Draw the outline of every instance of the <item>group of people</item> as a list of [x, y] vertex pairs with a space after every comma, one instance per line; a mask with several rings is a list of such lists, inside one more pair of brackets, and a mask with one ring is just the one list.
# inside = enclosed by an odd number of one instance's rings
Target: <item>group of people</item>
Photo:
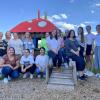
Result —
[[[65, 36], [63, 36], [61, 30], [57, 29], [51, 30], [53, 31], [49, 33], [45, 33], [45, 37], [43, 40], [43, 44], [40, 45], [40, 52], [38, 55], [34, 55], [34, 52], [35, 46], [33, 42], [34, 36], [32, 40], [32, 38], [29, 32], [26, 32], [24, 38], [21, 39], [19, 38], [17, 33], [13, 33], [13, 40], [11, 37], [11, 33], [9, 32], [6, 33], [6, 39], [4, 40], [2, 39], [3, 35], [1, 31], [0, 34], [0, 65], [2, 74], [4, 77], [4, 82], [8, 82], [8, 80], [19, 77], [21, 72], [23, 74], [23, 78], [25, 78], [28, 76], [28, 72], [31, 79], [32, 79], [35, 72], [37, 73], [38, 77], [42, 77], [41, 78], [45, 77], [46, 73], [46, 68], [47, 66], [48, 68], [50, 59], [52, 59], [53, 65], [53, 67], [56, 67], [59, 71], [63, 62], [66, 65], [64, 66], [69, 65], [69, 59], [71, 59], [76, 62], [76, 68], [79, 73], [79, 77], [77, 77], [81, 80], [85, 80], [86, 78], [85, 73], [84, 75], [85, 66], [91, 65], [92, 67], [93, 65], [91, 57], [94, 53], [94, 67], [99, 70], [100, 70], [100, 29], [100, 25], [97, 25], [96, 27], [97, 35], [92, 34], [90, 25], [87, 26], [86, 27], [87, 35], [84, 34], [84, 31], [83, 27], [78, 27], [77, 31], [77, 35], [76, 37], [75, 30], [69, 30], [65, 31]], [[42, 44], [42, 39], [41, 42]]]

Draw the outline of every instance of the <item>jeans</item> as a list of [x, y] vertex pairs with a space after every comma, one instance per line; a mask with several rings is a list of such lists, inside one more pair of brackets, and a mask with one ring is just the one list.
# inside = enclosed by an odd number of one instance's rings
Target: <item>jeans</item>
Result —
[[52, 57], [53, 63], [53, 65], [56, 66], [57, 64], [57, 60], [58, 62], [58, 67], [60, 67], [62, 62], [62, 60], [60, 59], [62, 59], [59, 54], [55, 54], [53, 51], [49, 50], [48, 53], [48, 55], [51, 59]]
[[14, 70], [8, 66], [4, 66], [2, 69], [2, 73], [4, 77], [6, 77], [10, 76], [11, 78], [15, 78], [14, 79], [19, 77], [19, 73], [18, 70]]

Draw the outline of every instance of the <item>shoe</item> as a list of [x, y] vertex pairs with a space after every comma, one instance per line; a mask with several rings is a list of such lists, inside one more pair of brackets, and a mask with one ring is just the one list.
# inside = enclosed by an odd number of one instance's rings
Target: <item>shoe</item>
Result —
[[84, 74], [83, 75], [82, 77], [84, 78], [88, 78], [88, 76]]
[[39, 78], [41, 78], [41, 75], [36, 76]]
[[12, 78], [9, 76], [8, 75], [8, 79], [10, 82]]
[[33, 74], [30, 74], [30, 79], [33, 79]]
[[87, 81], [85, 80], [87, 79], [82, 76], [78, 77], [78, 78], [83, 81], [83, 80]]
[[5, 82], [7, 85], [8, 81], [8, 78], [4, 78], [3, 82], [4, 80], [4, 84]]
[[23, 76], [24, 79], [27, 78], [27, 74], [25, 73]]

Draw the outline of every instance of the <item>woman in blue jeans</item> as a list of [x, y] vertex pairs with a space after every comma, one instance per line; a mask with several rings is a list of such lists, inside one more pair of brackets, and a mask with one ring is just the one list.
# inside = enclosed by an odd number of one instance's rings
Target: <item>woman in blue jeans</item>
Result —
[[7, 83], [8, 81], [8, 77], [9, 77], [13, 79], [20, 77], [19, 76], [18, 67], [19, 69], [19, 58], [15, 55], [15, 51], [13, 47], [10, 47], [9, 49], [8, 47], [7, 54], [3, 56], [3, 62], [2, 69], [2, 73], [4, 77], [4, 82]]

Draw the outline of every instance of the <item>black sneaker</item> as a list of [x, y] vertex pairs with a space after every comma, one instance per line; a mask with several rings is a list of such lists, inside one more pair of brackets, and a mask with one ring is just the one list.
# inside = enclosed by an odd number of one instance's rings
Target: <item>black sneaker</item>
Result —
[[84, 78], [88, 78], [88, 76], [84, 74], [83, 75], [82, 77]]
[[83, 77], [83, 76], [79, 76], [81, 77], [77, 77], [81, 80], [85, 80], [86, 82], [86, 78]]

